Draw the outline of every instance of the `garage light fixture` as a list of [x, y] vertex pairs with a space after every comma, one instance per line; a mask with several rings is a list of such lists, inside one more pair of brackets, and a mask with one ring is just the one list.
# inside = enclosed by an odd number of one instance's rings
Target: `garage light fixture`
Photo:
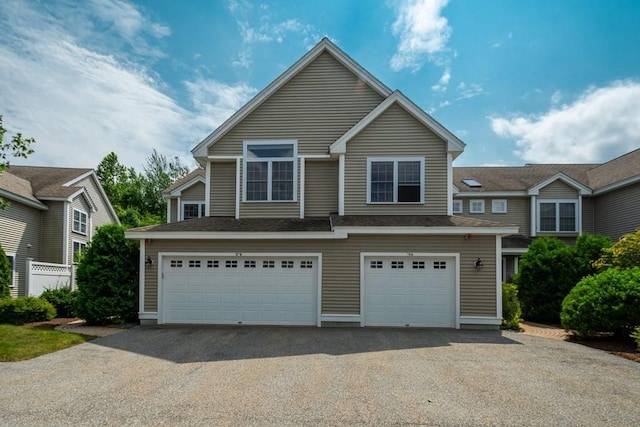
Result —
[[474, 264], [474, 269], [475, 267], [476, 271], [482, 271], [483, 269], [483, 263], [480, 258], [477, 258], [477, 259]]

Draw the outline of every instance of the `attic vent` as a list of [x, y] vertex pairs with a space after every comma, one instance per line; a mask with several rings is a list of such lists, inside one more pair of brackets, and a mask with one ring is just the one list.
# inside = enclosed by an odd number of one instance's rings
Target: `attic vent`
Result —
[[477, 181], [474, 179], [464, 179], [461, 181], [469, 187], [482, 187], [482, 184]]

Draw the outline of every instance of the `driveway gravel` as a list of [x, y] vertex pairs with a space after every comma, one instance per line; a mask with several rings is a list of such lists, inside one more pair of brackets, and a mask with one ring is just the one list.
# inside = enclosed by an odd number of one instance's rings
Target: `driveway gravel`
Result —
[[81, 425], [289, 426], [308, 425], [354, 426], [377, 425], [499, 426], [504, 425], [543, 426], [553, 425], [608, 426], [636, 426], [640, 424], [640, 364], [572, 343], [509, 332], [399, 329], [228, 327], [189, 327], [138, 327], [28, 361], [0, 363], [0, 426]]

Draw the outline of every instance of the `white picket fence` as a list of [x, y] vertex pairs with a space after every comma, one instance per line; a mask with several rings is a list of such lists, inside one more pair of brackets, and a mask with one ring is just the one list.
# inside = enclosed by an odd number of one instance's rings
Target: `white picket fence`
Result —
[[27, 295], [39, 297], [46, 289], [58, 289], [64, 287], [73, 287], [74, 280], [73, 279], [74, 271], [73, 265], [56, 264], [33, 261], [32, 259], [27, 259]]

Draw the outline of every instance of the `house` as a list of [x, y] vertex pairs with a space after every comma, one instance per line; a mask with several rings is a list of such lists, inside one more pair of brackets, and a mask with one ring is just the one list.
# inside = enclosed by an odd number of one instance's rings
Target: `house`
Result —
[[83, 250], [91, 239], [94, 230], [102, 225], [119, 221], [94, 171], [89, 169], [23, 166], [9, 166], [0, 176], [0, 196], [10, 203], [6, 210], [0, 210], [0, 242], [10, 260], [13, 267], [13, 285], [11, 291], [12, 296], [38, 295], [44, 289], [35, 283], [28, 284], [28, 277], [33, 268], [31, 261], [37, 262], [37, 268], [45, 274], [65, 273], [68, 283], [75, 254]]
[[[501, 288], [502, 237], [518, 233], [517, 225], [452, 215], [453, 160], [463, 152], [465, 144], [400, 92], [391, 90], [325, 38], [197, 145], [191, 152], [203, 169], [182, 180], [167, 190], [170, 223], [127, 230], [126, 236], [141, 242], [139, 319], [145, 324], [234, 324], [400, 326], [460, 328], [497, 328], [502, 321]], [[195, 206], [204, 202], [204, 214]]]
[[453, 213], [467, 217], [516, 224], [519, 228], [519, 234], [504, 237], [502, 244], [502, 278], [509, 282], [518, 269], [518, 261], [532, 239], [538, 236], [554, 236], [573, 244], [577, 236], [583, 233], [606, 235], [615, 241], [624, 234], [633, 232], [640, 227], [640, 148], [602, 164], [529, 164], [519, 167], [455, 167], [453, 171], [454, 181]]

